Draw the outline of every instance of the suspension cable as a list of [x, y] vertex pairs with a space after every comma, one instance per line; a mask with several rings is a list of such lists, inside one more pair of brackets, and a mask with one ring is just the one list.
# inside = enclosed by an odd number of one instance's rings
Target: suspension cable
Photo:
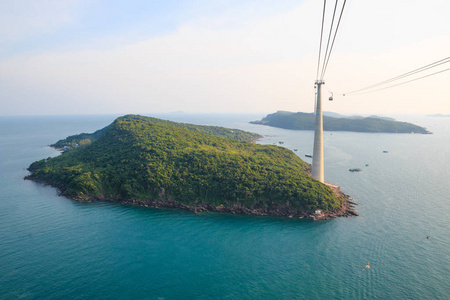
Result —
[[333, 14], [332, 20], [330, 28], [330, 31], [328, 37], [327, 45], [324, 57], [324, 59], [321, 74], [321, 80], [323, 79], [323, 75], [326, 59], [327, 58], [330, 41], [330, 40], [332, 33], [333, 26], [334, 22], [335, 16], [338, 0], [336, 0], [336, 1]]
[[[435, 75], [443, 72], [448, 71], [450, 70], [450, 68], [443, 70], [430, 74], [417, 78], [404, 82], [393, 85], [386, 87], [378, 89], [372, 91], [362, 92], [354, 94], [354, 95], [358, 95], [370, 93], [386, 89], [394, 87], [408, 83], [421, 79]], [[346, 95], [345, 93], [344, 95]]]
[[[326, 61], [325, 67], [322, 71], [321, 79], [322, 81], [325, 74], [328, 64], [331, 54], [331, 52], [333, 48], [335, 40], [342, 16], [346, 2], [346, 0], [344, 0], [344, 1], [339, 18], [335, 32], [331, 46], [330, 51], [328, 57]], [[336, 3], [337, 5], [337, 2]]]
[[[353, 94], [356, 93], [360, 94], [360, 92], [377, 87], [378, 86], [386, 84], [406, 77], [416, 74], [435, 67], [450, 62], [450, 57], [448, 57], [432, 63], [416, 69], [414, 70], [400, 75], [389, 79], [370, 86], [353, 91], [345, 93], [345, 95]], [[435, 73], [432, 74], [434, 74], [441, 73], [439, 72]], [[423, 76], [425, 77], [420, 77], [423, 78], [428, 76]]]
[[325, 16], [326, 0], [324, 0], [323, 12], [322, 19], [322, 23], [321, 32], [320, 41], [319, 52], [318, 61], [317, 70], [316, 81], [318, 80], [319, 70], [320, 65], [321, 51], [323, 35], [324, 20]]

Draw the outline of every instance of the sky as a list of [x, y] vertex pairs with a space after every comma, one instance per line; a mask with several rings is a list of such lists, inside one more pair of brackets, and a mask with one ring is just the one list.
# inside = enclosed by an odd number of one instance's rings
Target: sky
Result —
[[[0, 0], [0, 115], [113, 114], [143, 114], [176, 112], [197, 113], [270, 113], [279, 110], [311, 112], [314, 108], [323, 3], [319, 0], [135, 0], [117, 1], [95, 0]], [[324, 110], [347, 114], [450, 114], [450, 71], [376, 92], [357, 95], [343, 94], [381, 82], [450, 56], [450, 0], [362, 0], [356, 1], [348, 0], [346, 4], [323, 81]], [[323, 55], [328, 35], [335, 1], [327, 1], [324, 28]], [[450, 62], [408, 78], [405, 81], [450, 68]], [[333, 93], [334, 101], [325, 100]], [[338, 1], [338, 14], [343, 1]]]

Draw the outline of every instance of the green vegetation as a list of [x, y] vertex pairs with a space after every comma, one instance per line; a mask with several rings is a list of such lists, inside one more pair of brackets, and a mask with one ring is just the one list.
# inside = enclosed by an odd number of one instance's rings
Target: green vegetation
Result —
[[[425, 128], [406, 122], [400, 122], [393, 120], [389, 120], [385, 118], [372, 117], [348, 118], [338, 118], [327, 116], [323, 116], [323, 129], [326, 131], [343, 131], [389, 133], [419, 133], [426, 134], [430, 133]], [[298, 113], [280, 111], [269, 115], [268, 115], [260, 121], [253, 121], [252, 124], [259, 124], [288, 129], [299, 130], [314, 130], [315, 117], [313, 113], [308, 113], [296, 112]]]
[[[293, 209], [303, 212], [311, 212], [317, 209], [331, 211], [339, 207], [340, 200], [331, 189], [308, 175], [309, 166], [289, 150], [272, 145], [260, 145], [235, 139], [253, 139], [258, 135], [216, 127], [189, 125], [132, 115], [128, 115], [117, 119], [110, 125], [92, 135], [80, 135], [77, 139], [70, 137], [66, 143], [88, 139], [92, 142], [66, 151], [57, 157], [40, 160], [30, 165], [29, 179], [46, 182], [59, 188], [64, 195], [81, 200], [104, 199], [123, 202], [158, 203], [178, 203], [186, 206], [241, 207], [248, 209], [259, 209], [268, 212], [283, 208]], [[234, 138], [220, 137], [229, 136]]]
[[[127, 115], [126, 118], [151, 122], [157, 124], [163, 124], [173, 126], [177, 128], [182, 128], [191, 130], [195, 132], [207, 134], [234, 139], [240, 141], [246, 141], [251, 142], [261, 137], [260, 135], [236, 129], [231, 129], [214, 126], [201, 126], [190, 124], [179, 123], [155, 118], [136, 115]], [[64, 139], [58, 141], [50, 146], [59, 149], [69, 149], [90, 144], [102, 135], [108, 130], [111, 125], [109, 125], [102, 129], [98, 130], [91, 134], [87, 133], [83, 133], [70, 136]]]
[[84, 146], [90, 144], [103, 134], [109, 127], [109, 126], [105, 127], [105, 128], [98, 130], [93, 133], [89, 134], [87, 133], [83, 133], [75, 135], [70, 136], [51, 145], [49, 146], [59, 149], [65, 149], [74, 148], [80, 146]]

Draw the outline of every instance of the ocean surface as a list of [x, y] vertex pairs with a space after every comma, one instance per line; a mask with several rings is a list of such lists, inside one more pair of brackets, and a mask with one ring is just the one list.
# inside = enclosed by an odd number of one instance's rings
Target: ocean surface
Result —
[[[339, 132], [324, 132], [325, 180], [339, 186], [357, 202], [358, 217], [318, 221], [211, 213], [197, 214], [179, 210], [146, 208], [107, 203], [79, 203], [58, 195], [56, 189], [23, 179], [28, 173], [26, 169], [32, 162], [60, 154], [47, 145], [73, 134], [92, 132], [111, 123], [117, 116], [0, 117], [0, 299], [450, 299], [450, 118], [415, 116], [394, 116], [397, 120], [414, 122], [432, 131], [431, 135], [409, 134], [382, 134]], [[168, 114], [152, 116], [188, 123], [225, 126], [259, 133], [265, 136], [258, 143], [281, 145], [295, 151], [303, 160], [312, 163], [304, 154], [312, 153], [313, 132], [287, 130], [249, 124], [251, 120], [261, 119], [264, 115], [216, 115]], [[349, 172], [349, 168], [362, 168], [361, 172]], [[370, 262], [370, 269], [364, 268]]]

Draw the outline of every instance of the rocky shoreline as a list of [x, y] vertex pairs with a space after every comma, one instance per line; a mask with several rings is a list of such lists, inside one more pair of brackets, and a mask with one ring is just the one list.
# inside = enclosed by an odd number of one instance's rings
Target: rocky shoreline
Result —
[[[342, 195], [341, 202], [341, 206], [336, 210], [329, 212], [318, 211], [314, 213], [302, 211], [285, 206], [278, 206], [270, 208], [247, 208], [235, 203], [229, 207], [222, 204], [216, 207], [208, 204], [204, 204], [195, 206], [191, 206], [180, 203], [176, 201], [133, 200], [121, 201], [117, 201], [123, 204], [128, 204], [148, 207], [161, 208], [171, 208], [184, 209], [198, 214], [203, 213], [214, 212], [251, 215], [260, 216], [274, 216], [300, 219], [323, 220], [327, 220], [339, 217], [345, 217], [358, 216], [358, 213], [354, 209], [355, 203], [351, 200], [349, 196], [344, 194], [339, 189], [339, 193]], [[80, 201], [84, 201], [81, 199], [74, 199]]]
[[263, 216], [274, 216], [300, 219], [323, 220], [327, 220], [339, 217], [345, 217], [358, 216], [358, 214], [354, 209], [355, 204], [349, 196], [341, 192], [339, 187], [331, 184], [327, 184], [340, 199], [340, 207], [334, 211], [328, 212], [323, 212], [319, 210], [313, 213], [298, 210], [286, 205], [279, 205], [268, 208], [247, 208], [237, 203], [227, 206], [222, 204], [218, 206], [213, 206], [208, 203], [193, 206], [184, 204], [170, 198], [157, 200], [153, 199], [141, 200], [132, 199], [128, 200], [123, 199], [98, 196], [81, 197], [69, 195], [64, 192], [65, 188], [48, 181], [38, 179], [29, 175], [23, 179], [30, 180], [54, 187], [58, 188], [58, 194], [79, 202], [87, 202], [104, 201], [124, 204], [125, 205], [135, 205], [145, 207], [160, 208], [174, 208], [187, 210], [198, 214], [201, 213], [214, 212]]

